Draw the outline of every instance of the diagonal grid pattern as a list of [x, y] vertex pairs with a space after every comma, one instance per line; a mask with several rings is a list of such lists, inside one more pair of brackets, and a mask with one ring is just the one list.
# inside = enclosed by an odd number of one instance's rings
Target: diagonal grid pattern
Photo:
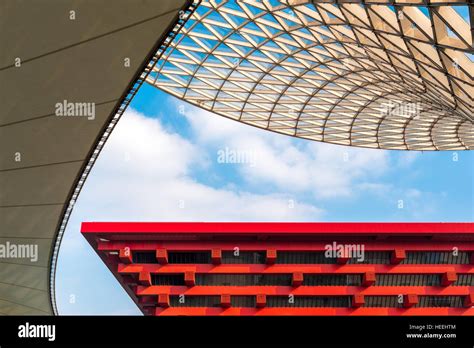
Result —
[[397, 1], [312, 1], [296, 0], [274, 1], [204, 1], [198, 2], [197, 8], [148, 76], [147, 82], [179, 98], [220, 115], [257, 127], [296, 137], [342, 145], [401, 150], [464, 150], [474, 147], [473, 121], [473, 58], [472, 9], [467, 1], [460, 0], [452, 2], [411, 0]]

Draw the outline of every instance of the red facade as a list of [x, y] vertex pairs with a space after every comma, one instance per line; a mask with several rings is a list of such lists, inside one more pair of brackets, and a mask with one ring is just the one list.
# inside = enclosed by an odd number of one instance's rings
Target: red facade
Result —
[[82, 226], [82, 233], [145, 315], [474, 315], [474, 223], [130, 223], [84, 222]]

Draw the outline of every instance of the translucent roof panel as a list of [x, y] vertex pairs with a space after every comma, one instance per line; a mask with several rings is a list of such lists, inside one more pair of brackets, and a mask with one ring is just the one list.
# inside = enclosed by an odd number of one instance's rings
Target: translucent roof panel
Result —
[[177, 97], [220, 115], [251, 125], [284, 134], [322, 142], [362, 147], [407, 150], [461, 150], [474, 148], [473, 60], [472, 14], [467, 1], [374, 0], [341, 2], [292, 0], [276, 1], [203, 1], [197, 2], [198, 7], [149, 76], [147, 82]]

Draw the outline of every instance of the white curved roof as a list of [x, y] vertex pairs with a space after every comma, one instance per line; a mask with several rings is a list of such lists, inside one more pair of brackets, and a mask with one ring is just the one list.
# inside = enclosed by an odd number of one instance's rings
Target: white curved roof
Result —
[[180, 34], [146, 80], [151, 84], [182, 99], [226, 117], [254, 126], [297, 137], [336, 144], [374, 148], [412, 150], [461, 150], [474, 148], [473, 21], [473, 10], [468, 1], [418, 0], [314, 1], [294, 0], [272, 1], [216, 1], [203, 0]]
[[[50, 298], [50, 272], [56, 256], [53, 252], [58, 231], [76, 184], [105, 128], [111, 121], [125, 91], [147, 56], [176, 18], [185, 1], [167, 0], [154, 1], [134, 0], [29, 1], [25, 0], [5, 0], [0, 2], [0, 44], [2, 51], [0, 58], [0, 92], [2, 109], [0, 119], [0, 245], [38, 245], [39, 258], [36, 262], [22, 258], [0, 258], [0, 314], [17, 315], [45, 315], [54, 313]], [[90, 120], [86, 117], [57, 117], [55, 104], [62, 101], [95, 103], [95, 118]], [[22, 59], [19, 68], [14, 65], [16, 57]], [[124, 65], [124, 58], [130, 58], [130, 68]], [[71, 11], [75, 11], [75, 20], [70, 19]]]

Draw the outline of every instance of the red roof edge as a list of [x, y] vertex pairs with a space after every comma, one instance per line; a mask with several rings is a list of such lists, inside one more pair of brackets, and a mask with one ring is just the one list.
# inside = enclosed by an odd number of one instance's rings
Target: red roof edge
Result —
[[434, 234], [474, 234], [474, 222], [468, 222], [83, 222], [81, 226], [81, 232], [85, 234], [90, 233], [123, 233], [132, 234], [136, 233], [187, 234], [226, 234], [230, 233], [247, 234], [263, 233], [268, 234], [284, 234], [288, 233], [303, 234], [333, 234], [346, 233], [383, 234]]

